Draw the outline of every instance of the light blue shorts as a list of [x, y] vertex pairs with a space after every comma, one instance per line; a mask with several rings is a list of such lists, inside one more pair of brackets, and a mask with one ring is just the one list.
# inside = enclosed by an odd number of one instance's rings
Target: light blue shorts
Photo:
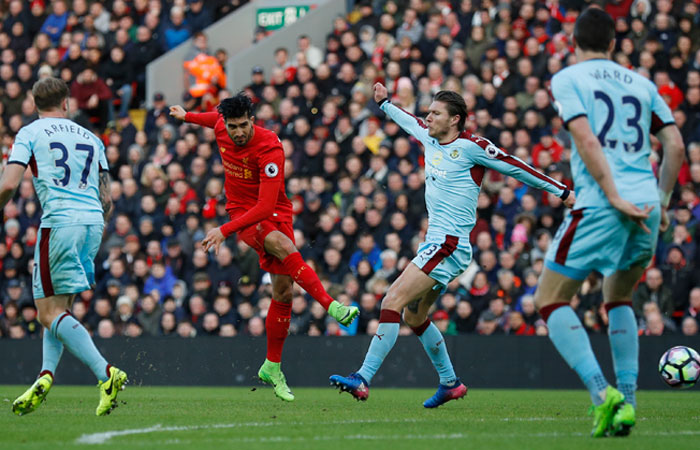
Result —
[[[593, 269], [607, 276], [621, 270], [626, 270], [634, 266], [646, 266], [654, 255], [656, 248], [661, 215], [660, 205], [656, 203], [646, 223], [652, 233], [648, 234], [638, 225], [613, 208], [584, 208], [570, 211], [558, 230], [547, 252], [545, 259], [545, 266], [572, 279], [583, 280]], [[644, 208], [646, 204], [637, 204], [639, 208]]]
[[454, 236], [447, 235], [443, 241], [425, 241], [419, 247], [417, 253], [412, 262], [429, 276], [438, 282], [435, 289], [444, 289], [448, 283], [461, 274], [468, 266], [471, 261], [472, 254], [471, 247], [468, 240], [464, 238], [464, 243], [459, 242], [459, 238]]
[[79, 225], [53, 228], [40, 228], [35, 249], [33, 280], [33, 298], [38, 299], [61, 294], [76, 294], [91, 289], [95, 282], [95, 270], [94, 261], [102, 240], [103, 225]]

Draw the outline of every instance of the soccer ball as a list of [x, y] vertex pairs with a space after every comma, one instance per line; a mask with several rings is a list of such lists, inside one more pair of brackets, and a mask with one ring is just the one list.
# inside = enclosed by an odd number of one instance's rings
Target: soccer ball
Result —
[[682, 346], [676, 346], [665, 352], [661, 357], [659, 363], [659, 372], [663, 379], [670, 387], [677, 388], [690, 388], [695, 384], [700, 376], [700, 356], [693, 348]]

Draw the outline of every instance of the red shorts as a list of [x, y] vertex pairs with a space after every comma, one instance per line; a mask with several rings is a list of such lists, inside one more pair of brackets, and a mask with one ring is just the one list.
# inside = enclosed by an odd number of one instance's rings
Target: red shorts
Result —
[[[295, 244], [293, 227], [291, 222], [277, 222], [266, 219], [241, 230], [237, 234], [238, 238], [241, 239], [258, 253], [260, 268], [272, 274], [277, 274], [286, 275], [287, 272], [283, 265], [281, 260], [266, 252], [264, 245], [264, 238], [271, 232], [277, 230], [284, 234]], [[232, 221], [235, 218], [231, 217]]]

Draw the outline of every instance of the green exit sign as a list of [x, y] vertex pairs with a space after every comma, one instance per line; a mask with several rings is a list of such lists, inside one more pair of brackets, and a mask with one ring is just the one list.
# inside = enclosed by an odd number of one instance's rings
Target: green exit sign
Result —
[[312, 8], [308, 5], [304, 5], [302, 6], [290, 6], [282, 7], [260, 8], [257, 10], [256, 17], [257, 26], [264, 27], [267, 31], [279, 29], [292, 24], [301, 18], [305, 16], [307, 12]]

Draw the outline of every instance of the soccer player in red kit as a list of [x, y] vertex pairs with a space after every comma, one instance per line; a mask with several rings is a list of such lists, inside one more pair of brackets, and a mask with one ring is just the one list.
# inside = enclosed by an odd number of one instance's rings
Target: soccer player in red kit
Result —
[[314, 270], [306, 264], [295, 246], [292, 222], [292, 205], [285, 192], [284, 164], [285, 160], [282, 146], [277, 134], [254, 124], [252, 100], [241, 92], [234, 97], [223, 100], [217, 108], [218, 112], [198, 113], [187, 112], [179, 105], [170, 107], [170, 115], [178, 119], [214, 129], [225, 172], [226, 208], [231, 220], [220, 227], [212, 229], [202, 241], [203, 249], [207, 251], [213, 248], [216, 252], [227, 237], [235, 233], [258, 252], [261, 268], [272, 275], [273, 298], [266, 320], [267, 358], [257, 374], [262, 381], [272, 385], [277, 396], [286, 401], [294, 400], [281, 369], [281, 354], [288, 331], [291, 314], [292, 286], [295, 281], [328, 311], [329, 315], [344, 325], [351, 323], [360, 311], [355, 307], [348, 307], [335, 300], [326, 292]]

